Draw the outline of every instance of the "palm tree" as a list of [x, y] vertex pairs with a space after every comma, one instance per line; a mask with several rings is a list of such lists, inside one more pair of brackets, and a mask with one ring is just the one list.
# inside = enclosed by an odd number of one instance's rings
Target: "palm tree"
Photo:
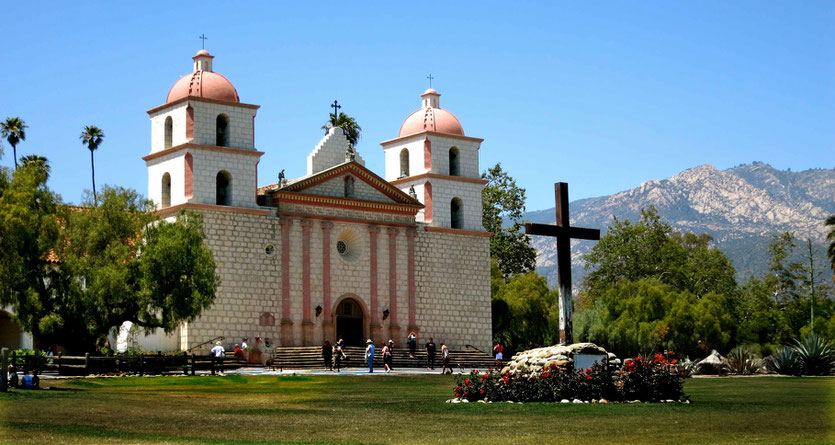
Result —
[[18, 166], [16, 152], [16, 145], [21, 141], [25, 141], [25, 130], [27, 126], [24, 121], [18, 117], [8, 117], [5, 122], [0, 122], [0, 133], [8, 142], [12, 146], [15, 165], [15, 169]]
[[46, 158], [35, 154], [21, 157], [20, 161], [23, 167], [31, 166], [36, 166], [42, 169], [48, 176], [51, 169]]
[[825, 225], [830, 227], [830, 230], [826, 238], [826, 239], [830, 241], [830, 244], [827, 251], [827, 255], [829, 256], [831, 263], [831, 268], [833, 269], [833, 273], [835, 273], [835, 215], [831, 215], [825, 220]]
[[350, 117], [344, 113], [340, 112], [337, 119], [335, 113], [329, 113], [329, 122], [321, 127], [325, 132], [326, 134], [331, 127], [339, 127], [343, 129], [349, 141], [352, 145], [356, 145], [361, 136], [362, 129], [357, 123], [354, 118]]
[[95, 173], [93, 152], [99, 147], [104, 137], [102, 130], [95, 126], [85, 126], [83, 131], [80, 136], [80, 138], [90, 151], [91, 157], [91, 161], [92, 181], [94, 197], [94, 206], [97, 205], [97, 199], [95, 183]]

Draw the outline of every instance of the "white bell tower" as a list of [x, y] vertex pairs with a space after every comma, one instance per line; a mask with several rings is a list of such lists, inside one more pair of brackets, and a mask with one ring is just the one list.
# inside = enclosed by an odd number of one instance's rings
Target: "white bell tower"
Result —
[[402, 124], [397, 138], [382, 142], [385, 155], [386, 170], [385, 179], [407, 193], [413, 192], [425, 207], [418, 215], [418, 220], [434, 227], [475, 231], [483, 231], [482, 218], [482, 192], [485, 182], [480, 176], [478, 152], [483, 139], [465, 136], [462, 125], [453, 114], [439, 106], [439, 92], [430, 88], [422, 94], [421, 108], [409, 115]]
[[201, 50], [193, 58], [193, 72], [180, 78], [170, 90], [165, 103], [148, 111], [151, 121], [151, 153], [143, 158], [148, 168], [149, 198], [161, 209], [191, 204], [232, 207], [256, 208], [257, 165], [263, 152], [256, 151], [254, 144], [255, 115], [259, 106], [240, 102], [236, 89], [228, 79], [213, 70], [213, 57], [207, 50]]

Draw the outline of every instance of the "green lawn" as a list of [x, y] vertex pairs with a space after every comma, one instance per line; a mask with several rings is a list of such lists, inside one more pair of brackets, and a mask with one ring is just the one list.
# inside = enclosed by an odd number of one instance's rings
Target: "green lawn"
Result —
[[440, 375], [406, 376], [379, 376], [243, 377], [179, 377], [84, 379], [43, 382], [64, 390], [0, 393], [0, 442], [17, 443], [225, 443], [322, 443], [345, 442], [382, 443], [476, 443], [481, 445], [505, 443], [693, 443], [835, 443], [835, 378], [737, 378], [688, 380], [685, 389], [693, 400], [693, 404], [614, 404], [604, 405], [538, 404], [447, 404], [442, 402], [450, 397], [454, 378]]

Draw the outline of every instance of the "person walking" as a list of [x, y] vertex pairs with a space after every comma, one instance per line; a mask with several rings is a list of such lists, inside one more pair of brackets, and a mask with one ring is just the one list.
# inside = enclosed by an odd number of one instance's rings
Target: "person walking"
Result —
[[416, 346], [417, 341], [415, 332], [411, 331], [413, 332], [410, 332], [407, 339], [407, 343], [409, 348], [410, 354], [410, 358], [415, 358]]
[[442, 343], [441, 347], [442, 357], [442, 374], [446, 374], [447, 368], [452, 375], [452, 369], [450, 365], [450, 353], [449, 349], [446, 345]]
[[373, 341], [369, 338], [366, 343], [367, 345], [365, 356], [369, 369], [368, 373], [373, 373], [373, 360], [375, 353], [375, 347]]
[[388, 364], [390, 369], [393, 370], [393, 361], [394, 343], [392, 339], [388, 339], [388, 348], [390, 357], [389, 358], [389, 362]]
[[425, 350], [427, 358], [427, 370], [434, 370], [434, 366], [436, 353], [436, 346], [431, 336], [429, 340], [425, 345]]
[[339, 342], [333, 346], [332, 353], [334, 356], [334, 364], [336, 372], [340, 372], [342, 361], [344, 357], [344, 354], [341, 347], [339, 346]]
[[331, 371], [333, 368], [333, 348], [330, 344], [328, 340], [325, 340], [322, 346], [322, 356], [324, 363], [326, 371]]
[[496, 365], [499, 372], [502, 368], [503, 356], [503, 347], [500, 342], [497, 342], [493, 349], [495, 355]]
[[384, 343], [382, 347], [383, 361], [384, 366], [386, 374], [391, 372], [391, 360], [392, 356], [391, 351], [389, 345]]

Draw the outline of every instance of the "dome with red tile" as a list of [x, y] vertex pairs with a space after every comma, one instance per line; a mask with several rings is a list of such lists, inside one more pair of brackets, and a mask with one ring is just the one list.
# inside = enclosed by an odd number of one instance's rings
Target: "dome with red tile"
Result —
[[406, 118], [401, 126], [398, 137], [402, 137], [418, 133], [425, 131], [429, 131], [464, 136], [464, 131], [462, 126], [458, 119], [450, 112], [439, 107], [439, 95], [435, 90], [430, 88], [421, 95], [423, 99], [422, 108], [412, 113]]
[[238, 103], [240, 102], [237, 91], [230, 81], [222, 75], [211, 70], [211, 64], [213, 57], [205, 50], [201, 50], [193, 58], [195, 62], [194, 66], [195, 70], [190, 74], [179, 79], [170, 90], [165, 103], [170, 103], [189, 96]]

